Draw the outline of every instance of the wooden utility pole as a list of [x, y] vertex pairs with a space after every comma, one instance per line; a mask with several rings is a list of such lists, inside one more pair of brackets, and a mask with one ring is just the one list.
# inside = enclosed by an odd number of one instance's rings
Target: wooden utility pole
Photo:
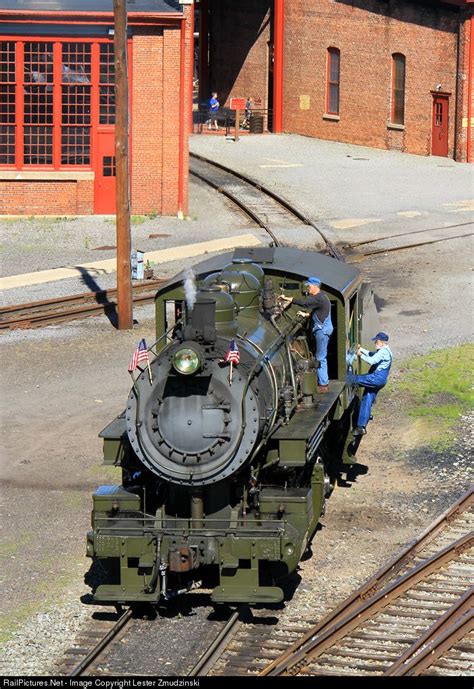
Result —
[[113, 0], [114, 14], [115, 89], [116, 116], [115, 129], [116, 173], [116, 232], [117, 254], [117, 291], [118, 329], [132, 329], [133, 323], [131, 274], [130, 193], [129, 170], [129, 108], [127, 50], [127, 17], [126, 0]]

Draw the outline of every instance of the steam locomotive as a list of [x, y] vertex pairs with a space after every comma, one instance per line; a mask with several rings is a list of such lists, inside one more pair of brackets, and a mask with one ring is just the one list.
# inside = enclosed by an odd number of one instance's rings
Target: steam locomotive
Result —
[[[351, 440], [351, 417], [359, 403], [355, 391], [346, 382], [347, 367], [353, 362], [352, 348], [363, 336], [364, 310], [372, 309], [370, 288], [362, 282], [359, 272], [351, 266], [316, 252], [279, 247], [244, 249], [212, 258], [195, 265], [196, 293], [186, 297], [184, 273], [169, 281], [156, 295], [156, 342], [149, 348], [149, 364], [139, 368], [124, 411], [99, 434], [104, 440], [104, 463], [121, 469], [120, 485], [100, 486], [93, 496], [92, 529], [87, 535], [87, 555], [103, 567], [103, 582], [93, 591], [94, 602], [110, 604], [160, 601], [196, 587], [210, 588], [213, 603], [279, 603], [283, 598], [282, 579], [294, 571], [315, 530], [341, 463], [353, 463], [356, 448]], [[319, 394], [309, 323], [293, 305], [286, 308], [277, 295], [302, 296], [306, 277], [318, 274], [330, 299], [334, 329], [328, 352], [329, 393]]]

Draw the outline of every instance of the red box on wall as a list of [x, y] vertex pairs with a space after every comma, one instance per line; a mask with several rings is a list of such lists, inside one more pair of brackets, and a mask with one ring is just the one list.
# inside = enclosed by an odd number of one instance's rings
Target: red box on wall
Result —
[[230, 101], [230, 109], [234, 110], [238, 110], [241, 111], [245, 109], [246, 98], [231, 98]]

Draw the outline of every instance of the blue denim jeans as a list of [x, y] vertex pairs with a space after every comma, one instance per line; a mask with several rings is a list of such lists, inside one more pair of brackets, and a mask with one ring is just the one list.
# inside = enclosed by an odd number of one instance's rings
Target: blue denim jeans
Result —
[[360, 405], [357, 426], [366, 427], [371, 415], [371, 408], [374, 403], [378, 393], [386, 384], [388, 377], [389, 370], [386, 369], [362, 375], [355, 375], [350, 377], [350, 382], [359, 384], [365, 386]]
[[378, 393], [379, 389], [365, 388], [362, 397], [360, 404], [358, 417], [357, 426], [361, 426], [365, 428], [367, 425], [371, 415], [371, 409], [374, 402]]
[[317, 370], [318, 385], [325, 386], [329, 384], [327, 361], [327, 352], [329, 339], [330, 335], [326, 334], [321, 330], [318, 330], [314, 332], [316, 344], [316, 351], [315, 356], [319, 363], [319, 367]]

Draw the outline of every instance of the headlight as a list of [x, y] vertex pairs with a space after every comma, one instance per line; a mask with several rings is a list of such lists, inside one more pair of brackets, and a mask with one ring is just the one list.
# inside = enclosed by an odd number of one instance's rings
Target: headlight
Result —
[[198, 354], [192, 348], [181, 348], [174, 354], [173, 363], [174, 368], [180, 373], [184, 375], [189, 375], [195, 373], [200, 366], [200, 359]]

